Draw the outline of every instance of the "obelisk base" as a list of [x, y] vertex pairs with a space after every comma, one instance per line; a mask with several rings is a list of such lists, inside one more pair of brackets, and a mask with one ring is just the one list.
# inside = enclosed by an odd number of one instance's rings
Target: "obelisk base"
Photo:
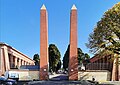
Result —
[[71, 58], [72, 62], [69, 62], [69, 80], [74, 80], [72, 81], [78, 80], [78, 63], [76, 62], [78, 62], [76, 57], [72, 57], [74, 58]]
[[44, 68], [40, 68], [40, 80], [48, 80], [49, 78], [48, 74], [48, 70], [47, 67], [42, 67]]

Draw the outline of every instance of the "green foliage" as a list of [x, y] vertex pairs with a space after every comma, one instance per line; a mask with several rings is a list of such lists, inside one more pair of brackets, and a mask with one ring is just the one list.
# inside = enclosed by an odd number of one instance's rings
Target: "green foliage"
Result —
[[57, 70], [61, 69], [61, 60], [60, 60], [57, 65], [56, 70], [59, 71]]
[[[79, 47], [78, 49], [78, 65], [82, 64], [82, 63], [86, 64], [89, 63], [89, 59], [90, 57], [87, 53], [83, 53], [81, 49]], [[68, 45], [67, 51], [66, 51], [64, 56], [63, 59], [63, 67], [66, 71], [67, 70], [69, 63], [69, 55], [70, 45]]]
[[50, 44], [48, 50], [49, 48], [49, 66], [50, 72], [52, 70], [54, 72], [58, 72], [56, 71], [60, 69], [58, 68], [57, 67], [57, 66], [60, 67], [62, 66], [58, 66], [58, 64], [61, 65], [59, 64], [61, 55], [59, 50], [58, 49], [54, 44]]
[[40, 57], [39, 59], [39, 54], [35, 54], [33, 57], [34, 62], [35, 60], [35, 65], [39, 65]]
[[83, 53], [81, 49], [79, 47], [78, 50], [78, 65], [81, 65], [82, 63], [85, 64], [89, 63], [90, 61], [89, 62], [90, 57], [87, 53]]
[[69, 55], [70, 45], [68, 45], [68, 47], [64, 55], [63, 60], [63, 67], [66, 71], [67, 70], [69, 62]]
[[85, 53], [83, 58], [82, 61], [82, 63], [86, 66], [89, 62], [90, 64], [90, 59], [89, 61], [90, 57], [87, 53]]
[[90, 47], [90, 51], [95, 54], [97, 53], [99, 54], [103, 53], [106, 54], [110, 53], [108, 54], [118, 54], [119, 56], [120, 52], [120, 1], [119, 3], [113, 6], [112, 8], [105, 12], [103, 16], [100, 21], [97, 22], [97, 26], [94, 29], [93, 34], [92, 32], [89, 36], [89, 40], [88, 44], [86, 44], [89, 49]]
[[84, 54], [80, 48], [78, 48], [78, 62], [79, 66], [83, 61], [84, 57]]

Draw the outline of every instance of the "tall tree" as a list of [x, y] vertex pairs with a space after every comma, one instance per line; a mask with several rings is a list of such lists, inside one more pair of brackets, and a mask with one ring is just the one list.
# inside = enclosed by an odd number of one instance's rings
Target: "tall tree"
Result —
[[56, 70], [58, 71], [61, 67], [61, 60], [60, 60], [57, 65]]
[[[119, 65], [117, 64], [120, 64], [120, 2], [119, 2], [110, 9], [104, 13], [104, 14], [100, 21], [97, 22], [97, 26], [94, 29], [93, 33], [90, 34], [89, 39], [89, 43], [87, 45], [88, 48], [90, 48], [90, 51], [95, 54], [99, 54], [99, 56], [109, 55], [113, 56], [112, 59], [113, 60], [115, 59], [116, 60], [114, 66], [115, 64], [116, 73], [118, 73], [118, 70], [116, 69], [120, 69], [118, 67]], [[118, 80], [118, 77], [116, 77], [116, 80]]]
[[90, 56], [86, 53], [84, 53], [84, 59], [83, 57], [82, 62], [85, 66], [89, 63], [90, 63]]
[[78, 63], [79, 65], [83, 63], [84, 58], [84, 54], [80, 48], [78, 48]]
[[64, 55], [63, 60], [63, 67], [66, 71], [67, 70], [69, 62], [69, 57], [70, 45], [68, 45], [68, 47]]
[[39, 65], [39, 63], [40, 59], [39, 54], [35, 54], [33, 57], [34, 62], [35, 60], [35, 65]]
[[57, 68], [58, 63], [59, 65], [61, 55], [59, 50], [58, 49], [55, 45], [56, 44], [50, 44], [48, 50], [49, 48], [49, 66], [50, 72], [52, 69], [53, 72], [57, 72], [58, 69]]
[[78, 65], [84, 64], [85, 65], [88, 63], [90, 63], [89, 58], [90, 60], [90, 56], [86, 53], [83, 53], [81, 49], [79, 47], [78, 50]]
[[89, 43], [87, 45], [88, 49], [89, 47], [91, 52], [97, 54], [95, 53], [101, 54], [101, 53], [105, 54], [103, 53], [115, 54], [120, 55], [120, 2], [119, 2], [110, 9], [104, 13], [104, 14], [100, 21], [97, 22], [97, 26], [94, 29], [93, 34], [92, 32], [89, 36]]
[[[85, 55], [79, 47], [78, 50], [78, 65], [82, 64], [82, 63], [86, 64], [89, 63], [89, 59], [90, 57], [86, 52]], [[70, 45], [68, 45], [67, 51], [65, 53], [63, 59], [63, 67], [66, 71], [67, 70], [69, 63], [69, 53]]]

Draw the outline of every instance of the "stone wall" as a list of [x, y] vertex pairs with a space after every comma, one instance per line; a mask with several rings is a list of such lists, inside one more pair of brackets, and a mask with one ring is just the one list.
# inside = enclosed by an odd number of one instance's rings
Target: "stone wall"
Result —
[[29, 76], [32, 77], [32, 81], [33, 79], [37, 79], [38, 80], [40, 76], [39, 77], [40, 74], [39, 73], [41, 72], [37, 71], [29, 71]]
[[38, 80], [39, 78], [39, 71], [30, 71], [26, 69], [27, 70], [9, 70], [13, 73], [18, 73], [19, 75], [19, 80], [31, 80], [35, 79]]
[[95, 81], [110, 81], [110, 79], [111, 73], [109, 71], [105, 70], [90, 70], [88, 71], [79, 71], [78, 74], [78, 80], [92, 80], [92, 78], [95, 78]]

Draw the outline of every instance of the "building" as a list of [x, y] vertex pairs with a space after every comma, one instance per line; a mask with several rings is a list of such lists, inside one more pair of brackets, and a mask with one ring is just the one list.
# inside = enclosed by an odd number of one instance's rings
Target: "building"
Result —
[[110, 80], [115, 81], [120, 81], [120, 64], [116, 64], [116, 61], [120, 61], [120, 58], [119, 57], [114, 59], [114, 56], [112, 55], [106, 55], [104, 56], [96, 55], [90, 59], [90, 61], [91, 63], [86, 66], [86, 70], [102, 70], [100, 71], [105, 70], [106, 70], [110, 72], [111, 73], [110, 78]]
[[29, 57], [24, 54], [20, 52], [14, 48], [4, 43], [1, 43], [0, 41], [0, 76], [5, 73], [5, 71], [17, 68], [20, 68], [20, 66], [25, 65], [34, 65], [34, 60], [30, 59]]

